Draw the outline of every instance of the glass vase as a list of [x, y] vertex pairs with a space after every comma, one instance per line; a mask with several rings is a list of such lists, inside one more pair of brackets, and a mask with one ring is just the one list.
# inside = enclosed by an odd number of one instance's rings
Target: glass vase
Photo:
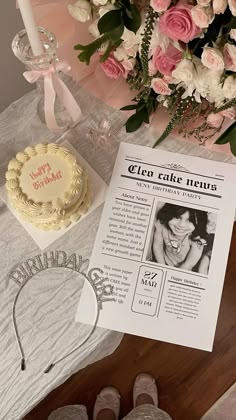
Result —
[[[42, 27], [38, 27], [38, 30], [43, 47], [44, 53], [38, 56], [34, 56], [29, 41], [28, 36], [25, 30], [21, 30], [14, 38], [12, 44], [12, 50], [15, 55], [25, 66], [27, 70], [42, 70], [46, 71], [51, 66], [59, 62], [57, 55], [57, 46], [58, 48], [57, 40], [54, 34]], [[75, 124], [62, 103], [58, 97], [56, 96], [54, 109], [56, 122], [61, 130], [65, 131], [75, 125]], [[37, 112], [40, 119], [46, 125], [44, 103], [44, 78], [42, 75], [36, 82], [39, 99], [37, 107]], [[68, 85], [72, 84], [72, 78], [60, 71], [55, 74], [68, 86]]]

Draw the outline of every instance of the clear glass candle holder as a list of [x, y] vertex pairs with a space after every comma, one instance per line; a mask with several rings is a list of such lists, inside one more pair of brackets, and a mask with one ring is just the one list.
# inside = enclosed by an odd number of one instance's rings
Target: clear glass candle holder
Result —
[[[57, 55], [57, 50], [58, 44], [55, 35], [42, 27], [38, 27], [38, 30], [43, 47], [44, 53], [38, 56], [33, 55], [26, 30], [21, 30], [14, 38], [12, 42], [12, 50], [15, 55], [25, 66], [27, 70], [46, 70], [53, 64], [59, 62]], [[74, 126], [75, 125], [70, 116], [57, 96], [55, 102], [55, 116], [57, 124], [65, 130]], [[36, 83], [39, 99], [37, 109], [40, 120], [45, 124], [44, 95], [44, 79], [42, 75]], [[62, 72], [57, 72], [57, 76], [61, 78], [65, 84], [69, 84], [71, 80], [69, 76]]]

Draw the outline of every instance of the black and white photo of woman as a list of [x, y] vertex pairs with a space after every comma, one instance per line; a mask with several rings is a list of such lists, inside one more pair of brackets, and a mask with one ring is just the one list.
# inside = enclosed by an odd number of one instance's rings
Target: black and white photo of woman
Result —
[[209, 269], [211, 252], [214, 238], [214, 234], [210, 234], [206, 231], [209, 224], [208, 213], [204, 211], [169, 203], [165, 203], [157, 213], [155, 223], [154, 230], [151, 253], [151, 260], [158, 263], [180, 268], [205, 274], [207, 274]]

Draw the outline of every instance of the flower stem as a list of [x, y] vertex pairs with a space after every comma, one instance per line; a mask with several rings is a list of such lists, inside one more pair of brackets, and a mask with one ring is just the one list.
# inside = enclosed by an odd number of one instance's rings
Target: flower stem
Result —
[[173, 118], [170, 121], [164, 131], [161, 135], [156, 141], [152, 147], [152, 148], [156, 148], [162, 141], [166, 139], [172, 130], [174, 129], [180, 118], [175, 114]]
[[141, 44], [141, 50], [140, 57], [143, 75], [143, 85], [147, 84], [149, 73], [148, 68], [149, 54], [149, 50], [153, 31], [158, 15], [158, 13], [154, 11], [152, 7], [148, 6], [146, 14], [145, 23], [145, 27], [143, 36]]
[[180, 103], [175, 112], [172, 118], [169, 122], [167, 126], [161, 136], [157, 139], [152, 148], [156, 148], [160, 143], [168, 137], [171, 132], [176, 126], [179, 122], [192, 101], [192, 98], [186, 98], [185, 100], [181, 99]]
[[220, 107], [215, 109], [213, 112], [213, 113], [217, 113], [225, 110], [230, 108], [234, 106], [236, 106], [236, 98], [233, 98], [233, 99], [229, 101]]

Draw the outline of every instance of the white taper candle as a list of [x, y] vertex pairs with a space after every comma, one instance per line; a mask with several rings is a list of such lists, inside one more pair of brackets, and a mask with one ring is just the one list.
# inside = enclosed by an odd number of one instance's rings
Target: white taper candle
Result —
[[34, 56], [42, 55], [44, 51], [43, 48], [35, 21], [32, 8], [31, 1], [32, 0], [18, 0], [18, 4], [22, 17], [24, 24]]

